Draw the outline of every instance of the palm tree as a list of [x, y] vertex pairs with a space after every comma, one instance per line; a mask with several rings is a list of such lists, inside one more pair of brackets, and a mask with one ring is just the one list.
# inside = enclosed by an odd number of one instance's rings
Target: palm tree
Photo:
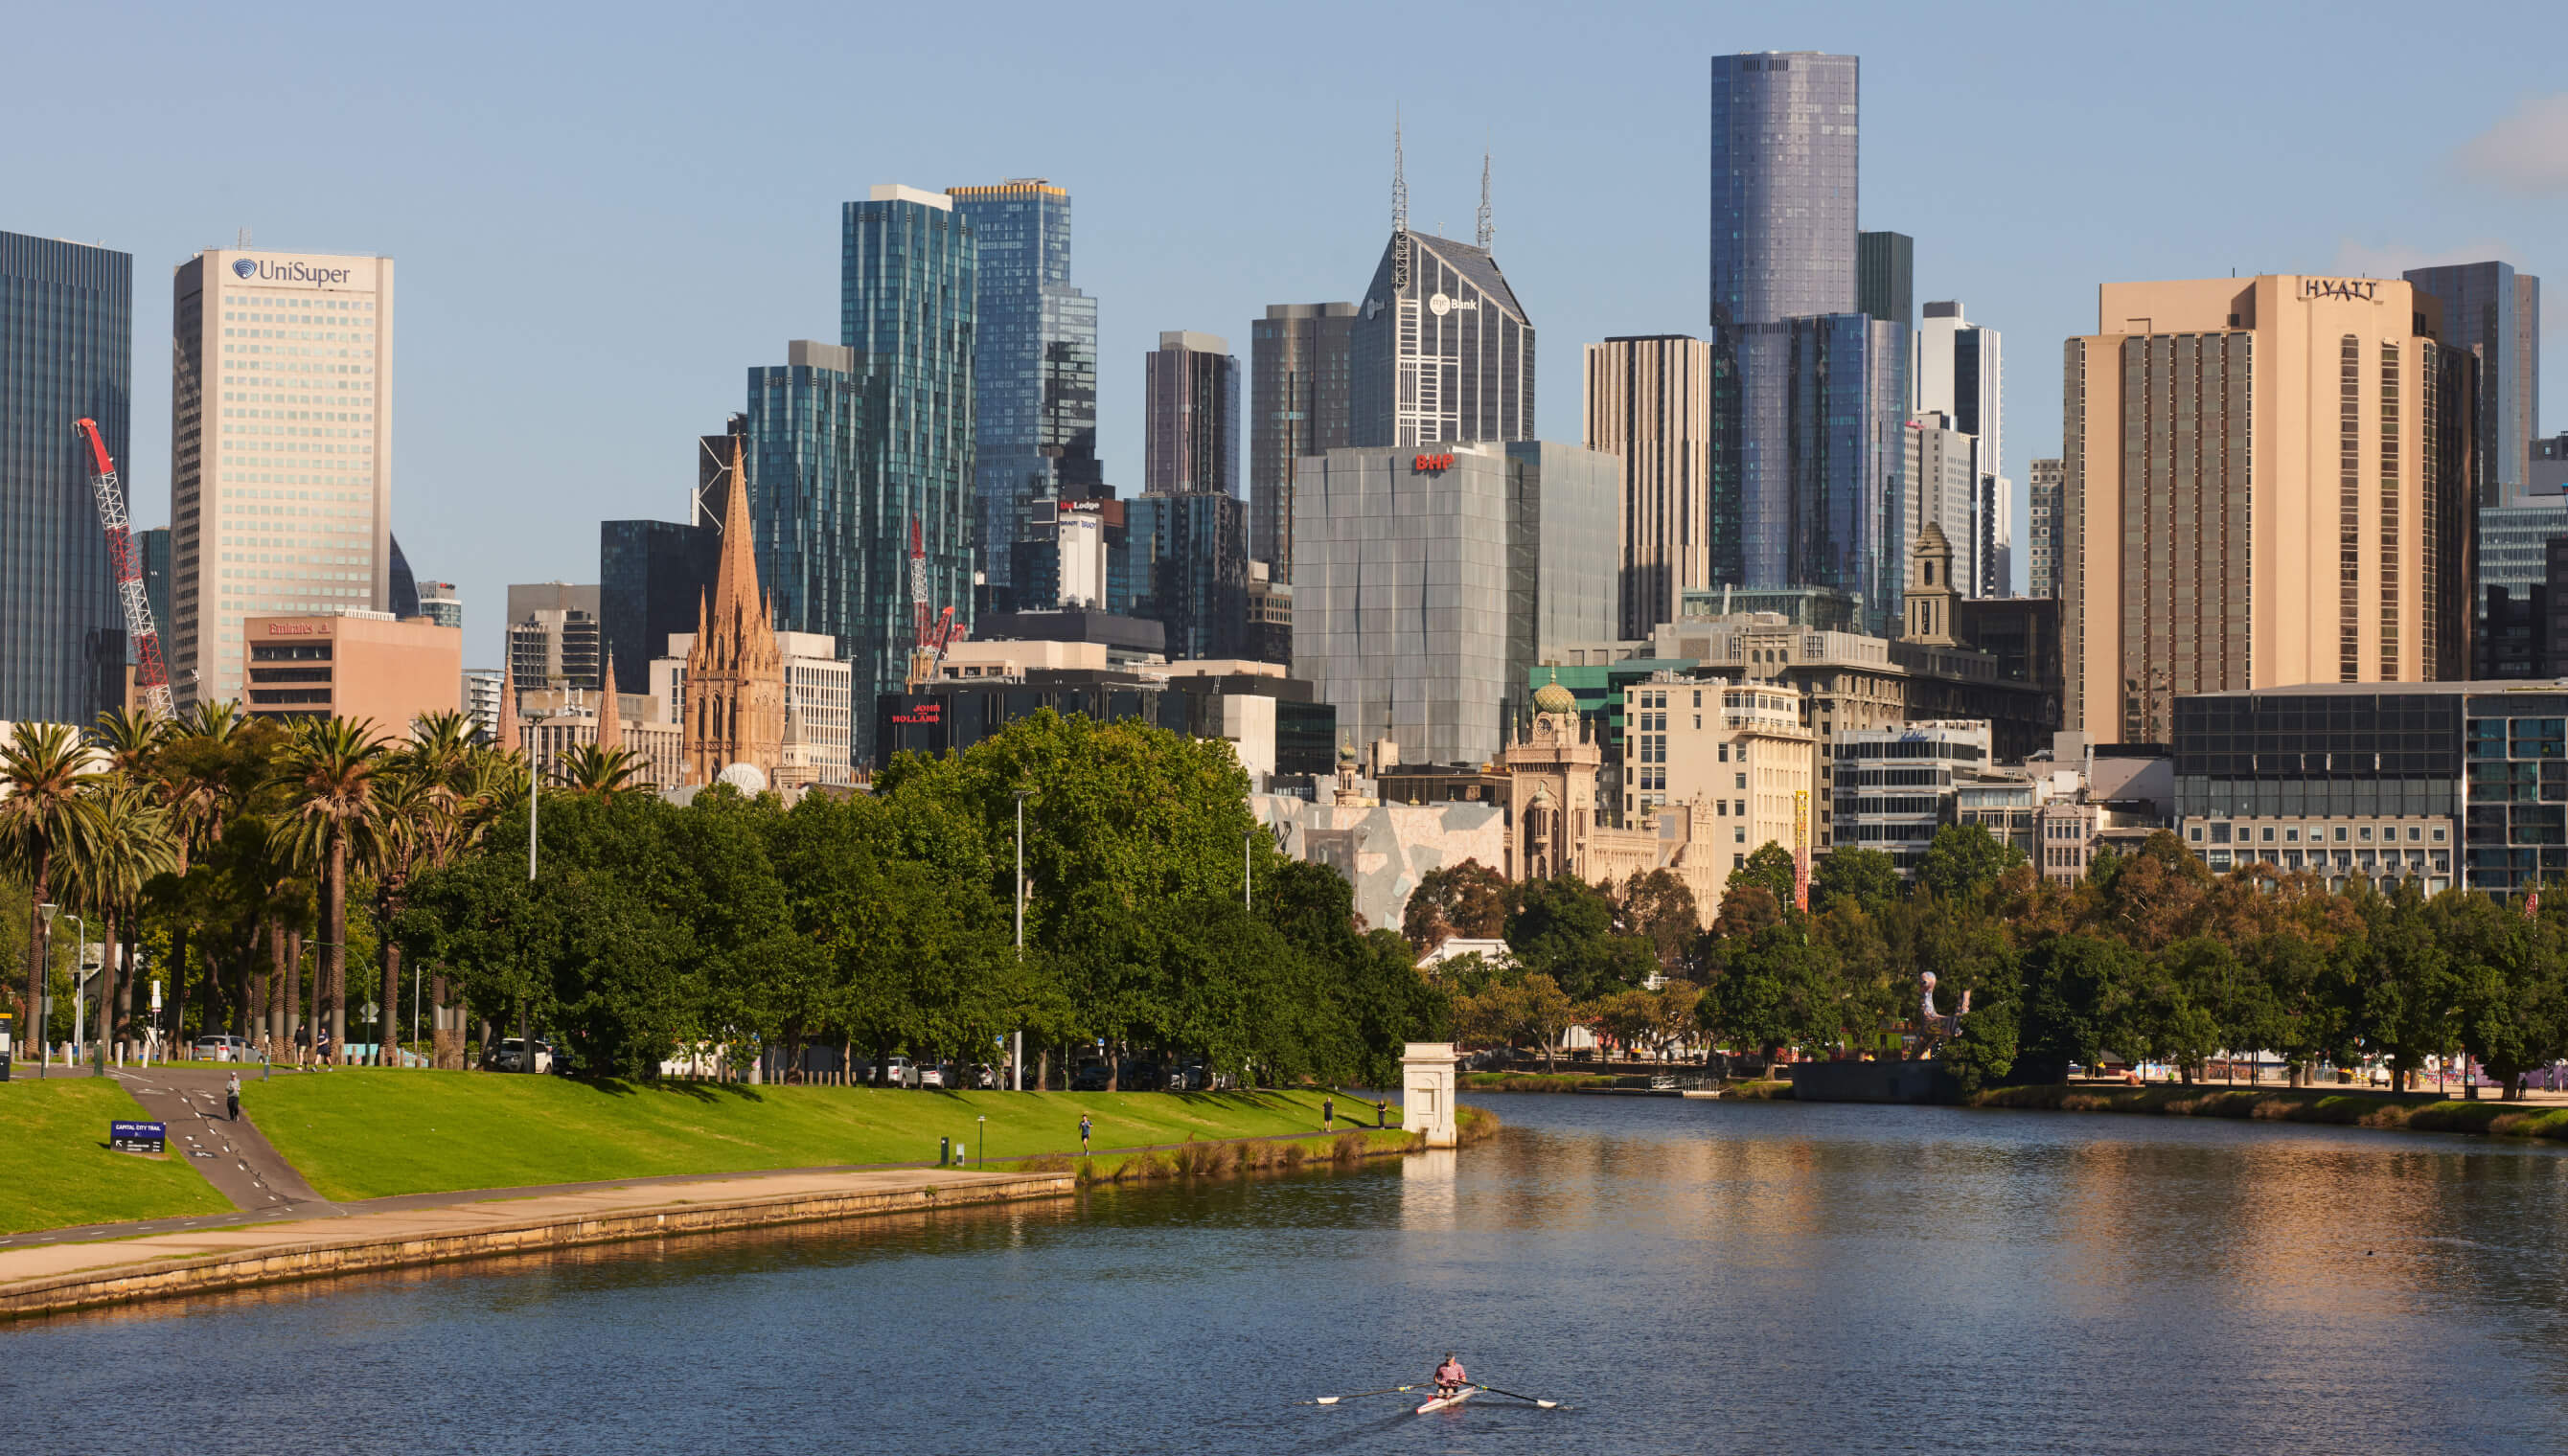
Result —
[[[443, 832], [443, 821], [453, 817], [452, 794], [441, 782], [429, 776], [426, 758], [417, 745], [397, 756], [392, 769], [377, 776], [369, 810], [375, 843], [376, 923], [382, 932], [384, 1024], [393, 1023], [392, 1009], [398, 1005], [402, 953], [390, 930], [406, 904], [411, 883], [418, 874], [443, 862], [443, 850], [452, 837]], [[398, 1063], [387, 1051], [399, 1038], [379, 1037], [378, 1062], [384, 1066]]]
[[[171, 813], [178, 851], [174, 874], [186, 877], [194, 860], [222, 840], [227, 812], [236, 798], [233, 768], [225, 751], [246, 724], [235, 705], [227, 702], [199, 703], [178, 717], [162, 736], [163, 751], [154, 761], [162, 783], [162, 801]], [[192, 921], [182, 915], [173, 926], [170, 962], [172, 1035], [184, 1036], [190, 973]]]
[[145, 883], [175, 866], [177, 855], [166, 812], [157, 801], [149, 783], [118, 774], [92, 793], [91, 832], [61, 861], [68, 896], [99, 923], [104, 955], [98, 994], [97, 1036], [104, 1057], [117, 1039], [119, 927], [132, 930]]
[[42, 951], [42, 914], [58, 862], [76, 855], [88, 841], [95, 815], [93, 794], [100, 781], [90, 751], [68, 726], [19, 723], [8, 744], [0, 749], [0, 855], [27, 877], [30, 887], [26, 998], [23, 1008], [24, 1038], [41, 1048], [47, 1031], [41, 1020], [46, 974]]
[[634, 750], [621, 747], [602, 747], [593, 743], [574, 743], [560, 755], [555, 775], [559, 783], [572, 793], [607, 798], [648, 787], [646, 761]]
[[146, 777], [153, 754], [170, 728], [163, 722], [141, 710], [113, 709], [101, 713], [95, 723], [92, 736], [107, 755], [109, 770], [123, 778], [138, 780]]
[[327, 989], [333, 1059], [344, 1062], [346, 899], [347, 877], [353, 852], [360, 857], [372, 843], [370, 808], [376, 777], [388, 755], [371, 723], [335, 718], [304, 727], [287, 750], [279, 777], [289, 797], [296, 837], [311, 848], [322, 869], [322, 960], [318, 973]]

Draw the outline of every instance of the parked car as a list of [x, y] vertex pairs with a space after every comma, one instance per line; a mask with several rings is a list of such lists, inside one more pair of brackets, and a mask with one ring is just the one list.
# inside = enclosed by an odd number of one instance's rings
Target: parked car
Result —
[[1214, 1087], [1214, 1076], [1200, 1060], [1186, 1063], [1170, 1072], [1167, 1081], [1167, 1091], [1195, 1092], [1210, 1090]]
[[1144, 1060], [1126, 1062], [1119, 1079], [1119, 1089], [1133, 1091], [1153, 1091], [1163, 1089], [1168, 1082], [1168, 1071], [1162, 1063]]
[[962, 1069], [961, 1085], [978, 1089], [998, 1089], [1004, 1074], [987, 1063], [973, 1063]]
[[947, 1080], [944, 1067], [937, 1064], [921, 1064], [914, 1069], [912, 1085], [920, 1089], [933, 1088], [941, 1089], [946, 1086]]
[[248, 1043], [242, 1037], [226, 1034], [209, 1034], [198, 1037], [192, 1045], [192, 1055], [196, 1058], [222, 1061], [247, 1060], [249, 1055]]
[[[487, 1059], [488, 1069], [503, 1072], [518, 1072], [525, 1069], [526, 1042], [521, 1038], [509, 1037], [501, 1040]], [[552, 1063], [552, 1046], [539, 1038], [534, 1041], [534, 1072], [541, 1073], [547, 1071]]]
[[906, 1087], [911, 1085], [912, 1063], [906, 1056], [896, 1055], [886, 1058], [883, 1064], [885, 1085], [892, 1087]]
[[1106, 1091], [1113, 1079], [1109, 1066], [1102, 1060], [1092, 1059], [1081, 1063], [1072, 1076], [1070, 1089], [1074, 1091]]

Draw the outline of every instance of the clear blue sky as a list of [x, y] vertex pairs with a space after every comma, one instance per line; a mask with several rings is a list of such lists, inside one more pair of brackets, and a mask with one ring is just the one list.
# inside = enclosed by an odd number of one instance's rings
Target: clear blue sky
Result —
[[2390, 273], [2416, 262], [2499, 256], [2552, 282], [2544, 426], [2568, 426], [2568, 97], [2556, 4], [2124, 7], [1706, 4], [688, 6], [202, 7], [18, 6], [5, 26], [14, 60], [0, 99], [0, 228], [106, 243], [137, 258], [136, 430], [129, 469], [141, 521], [166, 520], [168, 269], [247, 226], [264, 248], [383, 252], [399, 259], [394, 524], [420, 574], [463, 586], [470, 664], [496, 664], [505, 582], [595, 578], [598, 519], [682, 515], [696, 437], [742, 406], [746, 367], [780, 361], [788, 338], [836, 339], [838, 204], [885, 180], [932, 187], [1045, 174], [1075, 193], [1077, 282], [1102, 301], [1101, 439], [1113, 482], [1138, 482], [1142, 357], [1162, 328], [1220, 333], [1246, 358], [1248, 323], [1269, 302], [1353, 298], [1386, 236], [1389, 133], [1394, 104], [1406, 115], [1413, 224], [1469, 236], [1482, 145], [1495, 152], [1496, 253], [1539, 329], [1541, 434], [1578, 438], [1579, 345], [1615, 333], [1704, 331], [1708, 57], [1747, 50], [1820, 49], [1863, 58], [1862, 224], [1917, 236], [1918, 299], [1953, 298], [2006, 336], [2008, 472], [2059, 444], [2059, 341], [2091, 325], [2098, 281], [2276, 271]]

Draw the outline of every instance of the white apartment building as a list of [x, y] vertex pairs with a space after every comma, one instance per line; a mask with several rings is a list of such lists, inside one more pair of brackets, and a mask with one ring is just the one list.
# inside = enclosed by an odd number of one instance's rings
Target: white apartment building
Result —
[[179, 705], [238, 698], [243, 615], [386, 609], [389, 604], [394, 261], [380, 257], [215, 249], [199, 253], [174, 271], [170, 622], [163, 645]]

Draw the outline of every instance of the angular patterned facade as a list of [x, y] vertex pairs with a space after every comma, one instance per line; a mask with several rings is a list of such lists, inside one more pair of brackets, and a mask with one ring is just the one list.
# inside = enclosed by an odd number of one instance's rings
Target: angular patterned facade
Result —
[[1585, 445], [1620, 458], [1623, 472], [1618, 504], [1617, 633], [1624, 640], [1638, 639], [1681, 616], [1684, 594], [1739, 581], [1739, 533], [1736, 491], [1714, 492], [1716, 457], [1727, 456], [1717, 400], [1736, 405], [1716, 351], [1705, 341], [1681, 335], [1611, 339], [1585, 347]]

